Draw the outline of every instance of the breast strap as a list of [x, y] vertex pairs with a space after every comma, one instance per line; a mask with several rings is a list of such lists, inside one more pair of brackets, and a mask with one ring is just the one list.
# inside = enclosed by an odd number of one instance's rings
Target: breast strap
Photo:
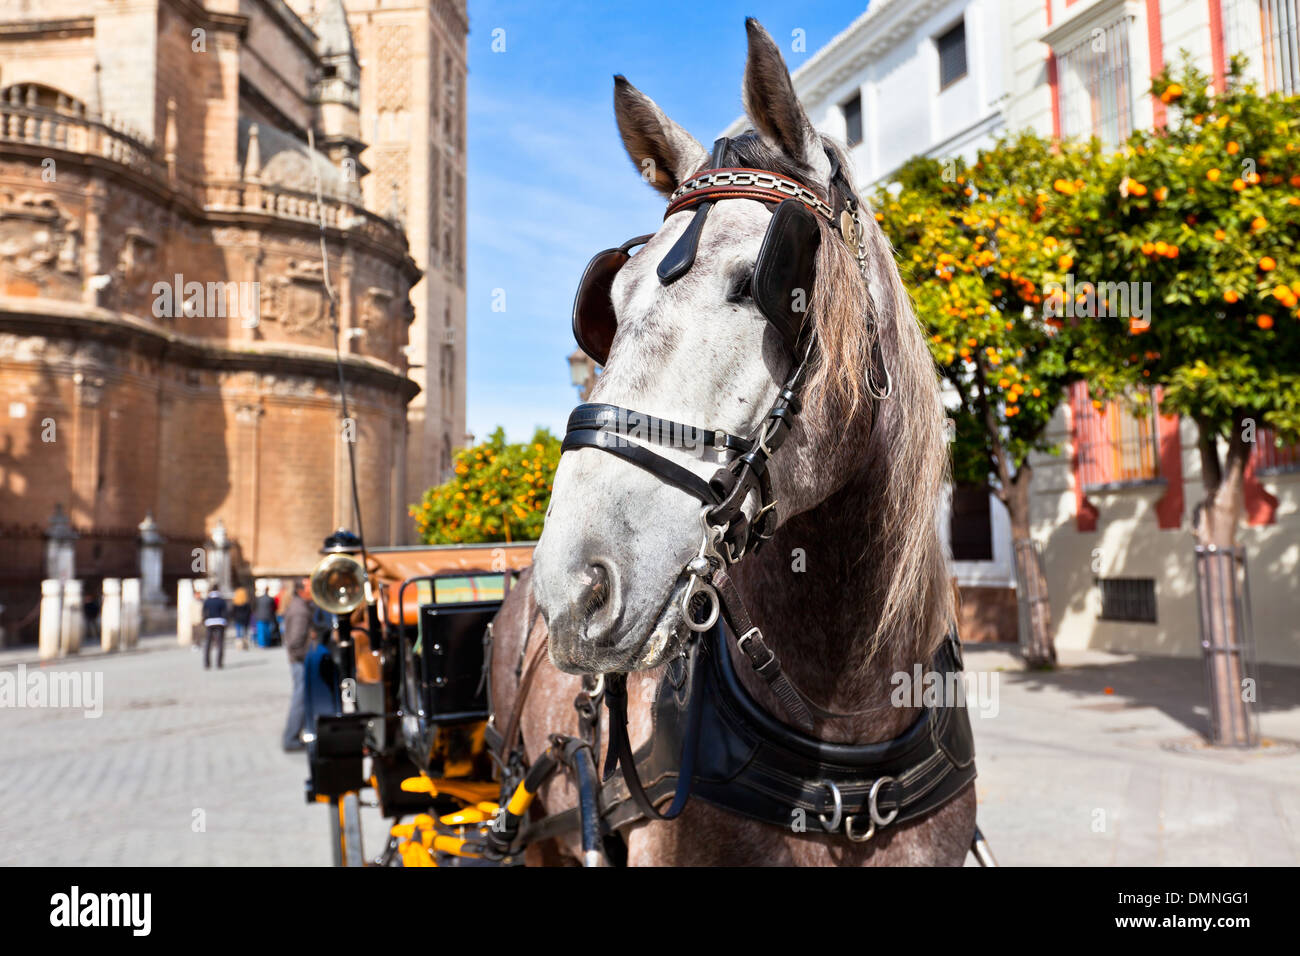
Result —
[[[674, 659], [661, 678], [654, 706], [652, 739], [637, 749], [634, 759], [646, 798], [653, 808], [680, 802], [680, 775], [684, 761], [694, 765], [688, 793], [714, 806], [809, 836], [839, 832], [861, 842], [885, 827], [909, 821], [941, 808], [976, 778], [970, 717], [963, 700], [928, 706], [907, 730], [890, 740], [866, 744], [840, 744], [823, 741], [775, 719], [756, 702], [736, 677], [722, 624], [694, 642], [688, 657]], [[602, 823], [608, 833], [650, 818], [621, 775], [606, 779], [600, 797]], [[954, 631], [947, 636], [932, 658], [931, 669], [945, 684], [962, 674], [960, 646]], [[577, 808], [552, 815], [528, 827], [528, 842], [554, 837], [579, 826]]]

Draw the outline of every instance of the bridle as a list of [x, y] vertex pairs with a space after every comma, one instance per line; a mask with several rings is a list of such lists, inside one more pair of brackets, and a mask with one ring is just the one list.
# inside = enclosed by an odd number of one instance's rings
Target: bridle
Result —
[[[858, 218], [859, 202], [833, 151], [827, 150], [832, 166], [831, 185], [841, 204], [840, 216], [817, 193], [795, 180], [761, 169], [720, 167], [729, 139], [716, 141], [710, 166], [679, 186], [670, 197], [664, 219], [680, 211], [695, 210], [691, 222], [656, 268], [661, 284], [669, 285], [690, 271], [708, 213], [719, 200], [748, 198], [775, 207], [750, 280], [753, 298], [763, 315], [778, 331], [792, 360], [792, 369], [760, 423], [748, 437], [674, 422], [611, 404], [583, 403], [569, 417], [561, 452], [595, 447], [640, 467], [702, 501], [702, 544], [696, 559], [732, 564], [773, 536], [778, 523], [769, 466], [772, 458], [790, 433], [801, 410], [800, 396], [815, 349], [816, 337], [805, 317], [815, 275], [815, 257], [822, 233], [817, 216], [836, 227], [865, 274], [865, 255]], [[614, 317], [609, 292], [618, 270], [630, 259], [630, 250], [652, 238], [640, 236], [595, 256], [585, 271], [574, 306], [574, 332], [582, 348], [600, 364], [606, 363], [613, 338]], [[645, 445], [711, 448], [727, 460], [708, 481]], [[759, 507], [752, 522], [743, 512], [750, 493], [758, 494]], [[689, 597], [709, 593], [697, 569]]]

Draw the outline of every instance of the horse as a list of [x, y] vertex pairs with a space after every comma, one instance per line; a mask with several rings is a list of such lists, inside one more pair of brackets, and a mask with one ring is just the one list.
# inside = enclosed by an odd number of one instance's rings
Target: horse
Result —
[[[919, 719], [915, 701], [891, 704], [891, 676], [929, 666], [954, 619], [953, 594], [936, 516], [949, 469], [937, 375], [886, 237], [864, 206], [849, 224], [817, 216], [815, 276], [805, 307], [811, 338], [801, 412], [768, 470], [770, 496], [746, 493], [740, 523], [755, 526], [772, 516], [769, 540], [730, 568], [734, 588], [799, 692], [817, 704], [810, 732], [825, 742], [863, 744], [894, 739]], [[574, 703], [592, 684], [580, 675], [627, 675], [627, 727], [634, 747], [651, 738], [651, 703], [660, 677], [693, 630], [691, 590], [701, 586], [685, 569], [700, 549], [700, 500], [654, 473], [593, 447], [575, 447], [563, 453], [531, 572], [510, 594], [495, 623], [490, 680], [498, 718], [519, 700], [517, 720], [524, 753], [535, 759], [554, 732], [579, 733]], [[690, 208], [670, 213], [655, 234], [619, 270], [608, 293], [618, 325], [590, 399], [744, 436], [760, 430], [798, 358], [755, 304], [754, 272], [773, 214], [770, 203], [720, 194], [703, 220]], [[970, 782], [940, 807], [861, 841], [818, 828], [777, 827], [692, 798], [673, 821], [642, 820], [622, 830], [628, 865], [961, 865], [975, 832], [975, 791]], [[712, 167], [744, 167], [802, 184], [828, 204], [841, 182], [854, 193], [844, 148], [814, 129], [799, 102], [779, 48], [758, 22], [750, 18], [742, 103], [752, 128], [720, 145]], [[705, 147], [623, 77], [616, 76], [613, 107], [624, 147], [639, 173], [669, 199], [711, 162]], [[783, 699], [731, 648], [733, 667], [753, 699], [773, 716], [783, 714]], [[688, 272], [668, 285], [655, 272], [689, 228], [698, 231]], [[662, 455], [705, 480], [717, 463], [698, 450], [674, 446]], [[575, 790], [559, 776], [538, 794], [547, 812], [574, 806]], [[577, 857], [571, 839], [529, 849], [531, 862], [569, 862]]]

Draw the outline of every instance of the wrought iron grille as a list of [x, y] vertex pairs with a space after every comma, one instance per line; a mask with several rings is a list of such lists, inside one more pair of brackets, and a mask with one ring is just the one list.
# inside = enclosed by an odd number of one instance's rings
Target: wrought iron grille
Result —
[[1300, 0], [1222, 0], [1225, 51], [1230, 55], [1240, 53], [1248, 58], [1247, 76], [1259, 83], [1265, 92], [1280, 92], [1290, 96], [1300, 92]]
[[1130, 16], [1126, 15], [1093, 32], [1087, 38], [1058, 54], [1059, 95], [1062, 136], [1086, 138], [1095, 135], [1107, 146], [1116, 147], [1123, 143], [1133, 131], [1133, 87], [1130, 62]]
[[1097, 581], [1101, 596], [1101, 611], [1098, 617], [1102, 620], [1153, 623], [1157, 622], [1157, 608], [1154, 578], [1099, 578]]

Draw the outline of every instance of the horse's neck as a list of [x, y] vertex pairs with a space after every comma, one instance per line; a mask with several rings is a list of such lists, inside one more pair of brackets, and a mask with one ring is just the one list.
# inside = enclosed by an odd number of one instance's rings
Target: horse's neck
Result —
[[[820, 707], [840, 714], [866, 710], [869, 714], [818, 724], [818, 737], [841, 742], [870, 742], [894, 737], [916, 720], [916, 709], [890, 707], [891, 676], [900, 672], [912, 675], [915, 663], [928, 668], [923, 649], [934, 643], [924, 635], [901, 635], [871, 652], [872, 635], [880, 615], [879, 562], [885, 557], [874, 550], [868, 535], [870, 499], [864, 492], [847, 490], [788, 522], [760, 553], [741, 561], [736, 580], [751, 615], [795, 684]], [[754, 695], [778, 716], [785, 716], [748, 666], [737, 660], [737, 671]]]

